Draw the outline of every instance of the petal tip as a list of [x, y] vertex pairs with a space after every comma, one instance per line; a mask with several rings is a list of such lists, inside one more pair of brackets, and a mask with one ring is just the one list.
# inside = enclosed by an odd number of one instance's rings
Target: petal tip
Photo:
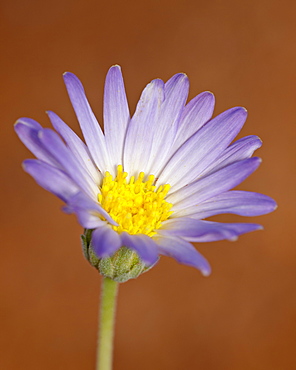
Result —
[[178, 73], [174, 75], [166, 82], [166, 84], [164, 85], [168, 86], [168, 84], [172, 86], [177, 86], [175, 85], [181, 84], [181, 87], [185, 82], [185, 85], [189, 86], [189, 79], [187, 75], [188, 74], [182, 73]]
[[30, 170], [32, 163], [36, 163], [36, 160], [34, 159], [27, 159], [23, 161], [21, 165], [23, 170], [27, 173], [31, 174], [30, 173]]
[[210, 267], [206, 269], [202, 269], [201, 272], [201, 273], [204, 277], [208, 277], [211, 273], [212, 272]]
[[244, 107], [238, 106], [240, 107], [234, 107], [233, 110], [235, 112], [241, 113], [242, 115], [247, 116], [248, 112], [246, 108]]
[[203, 92], [204, 96], [208, 97], [212, 99], [216, 99], [215, 98], [214, 92], [213, 94], [211, 91], [205, 91]]
[[186, 83], [188, 86], [189, 82], [189, 79], [187, 74], [183, 72], [181, 73], [179, 73], [178, 76], [178, 80], [179, 80]]
[[19, 128], [22, 123], [21, 124], [20, 119], [19, 119], [15, 121], [14, 126], [14, 130], [17, 132]]
[[228, 114], [231, 116], [235, 116], [243, 118], [245, 120], [248, 114], [246, 108], [239, 106], [228, 109], [223, 113]]
[[63, 74], [63, 78], [65, 83], [72, 81], [80, 83], [80, 81], [76, 75], [74, 73], [70, 72], [64, 72]]
[[117, 70], [121, 71], [121, 66], [117, 64], [112, 65], [109, 69], [109, 71], [112, 70], [116, 69]]
[[262, 158], [258, 157], [252, 157], [248, 159], [245, 161], [250, 161], [248, 162], [253, 163], [253, 166], [255, 163], [257, 169], [262, 162]]
[[14, 127], [19, 126], [17, 127], [24, 126], [33, 127], [37, 125], [38, 125], [38, 123], [31, 119], [26, 117], [22, 117], [18, 119], [17, 119], [14, 124]]
[[118, 226], [120, 225], [114, 220], [113, 219], [110, 215], [110, 219], [109, 223], [112, 225], [117, 227]]
[[53, 111], [48, 110], [45, 112], [50, 120], [54, 117], [57, 116]]

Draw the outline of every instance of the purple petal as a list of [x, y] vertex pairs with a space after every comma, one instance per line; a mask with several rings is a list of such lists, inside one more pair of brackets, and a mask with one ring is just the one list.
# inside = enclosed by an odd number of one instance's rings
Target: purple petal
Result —
[[188, 242], [180, 238], [174, 236], [168, 235], [158, 235], [155, 239], [157, 243], [159, 253], [165, 255], [170, 256], [174, 258], [180, 263], [194, 267], [200, 270], [204, 276], [208, 276], [211, 272], [211, 268], [207, 260]]
[[116, 169], [119, 164], [123, 164], [123, 148], [126, 131], [130, 116], [121, 69], [118, 65], [117, 65], [110, 68], [106, 77], [104, 96], [104, 128], [106, 143], [112, 167]]
[[48, 111], [48, 115], [52, 124], [55, 129], [62, 137], [73, 154], [75, 156], [81, 167], [86, 169], [91, 177], [94, 183], [99, 184], [102, 177], [100, 173], [94, 164], [92, 160], [87, 147], [82, 141], [59, 116], [57, 116], [54, 112]]
[[128, 172], [130, 176], [137, 176], [139, 172], [150, 173], [148, 165], [154, 138], [154, 130], [159, 118], [161, 104], [165, 95], [163, 91], [164, 86], [163, 81], [157, 79], [148, 84], [142, 93], [142, 94], [137, 106], [136, 111], [130, 122], [128, 127], [124, 149], [124, 169]]
[[92, 245], [94, 250], [96, 254], [99, 258], [103, 258], [108, 257], [114, 254], [121, 246], [121, 239], [117, 232], [114, 231], [111, 227], [106, 225], [106, 226], [99, 227], [93, 231], [92, 236]]
[[80, 190], [67, 175], [59, 169], [55, 168], [48, 164], [39, 160], [30, 159], [32, 160], [24, 160], [23, 165], [24, 170], [32, 176], [40, 186], [57, 196], [65, 202], [72, 196]]
[[185, 209], [189, 207], [197, 206], [201, 203], [219, 194], [231, 189], [239, 184], [257, 169], [261, 162], [260, 158], [255, 157], [234, 163], [193, 183], [167, 196], [167, 201], [173, 204], [172, 211], [177, 211]]
[[185, 107], [181, 116], [175, 141], [173, 145], [173, 150], [176, 151], [185, 141], [199, 130], [212, 116], [214, 108], [215, 100], [214, 95], [209, 92], [203, 92], [190, 101]]
[[174, 155], [168, 163], [159, 177], [158, 184], [162, 184], [169, 183], [172, 187], [172, 191], [177, 190], [193, 181], [221, 154], [236, 136], [242, 127], [248, 114], [244, 108], [237, 107], [229, 110], [221, 114], [206, 124], [185, 142]]
[[169, 121], [173, 127], [174, 125], [174, 121], [178, 122], [187, 99], [189, 90], [189, 81], [187, 76], [183, 73], [178, 73], [171, 77], [165, 84], [164, 90], [165, 94], [165, 101], [163, 105], [163, 113], [166, 117], [168, 123]]
[[213, 197], [209, 200], [195, 206], [187, 208], [179, 212], [174, 213], [174, 217], [178, 218], [179, 217], [188, 216], [199, 219], [203, 219], [215, 215], [229, 213], [237, 214], [243, 216], [256, 216], [269, 213], [275, 210], [276, 204], [273, 199], [265, 195], [257, 193], [242, 191], [229, 191]]
[[43, 128], [38, 122], [30, 118], [24, 117], [17, 120], [16, 125], [20, 124], [19, 123], [24, 125], [32, 129], [39, 130]]
[[230, 164], [244, 159], [249, 158], [253, 155], [254, 151], [262, 146], [262, 142], [260, 138], [256, 136], [252, 135], [238, 140], [232, 144], [223, 152], [221, 156], [216, 159], [208, 168], [206, 168], [201, 177], [206, 176]]
[[49, 129], [43, 129], [38, 135], [41, 142], [46, 149], [55, 159], [66, 171], [70, 178], [83, 190], [91, 196], [97, 196], [98, 192], [98, 188], [84, 168], [79, 165], [79, 163], [57, 134], [53, 131]]
[[198, 220], [186, 217], [183, 218], [166, 220], [160, 229], [158, 229], [159, 234], [164, 235], [175, 236], [184, 238], [186, 240], [193, 242], [208, 242], [222, 240], [226, 239], [231, 240], [236, 240], [239, 235], [256, 230], [262, 229], [262, 225], [247, 223], [221, 223], [208, 221]]
[[42, 160], [42, 161], [50, 164], [57, 167], [60, 167], [58, 163], [49, 152], [45, 149], [38, 136], [39, 131], [43, 130], [42, 126], [37, 122], [29, 118], [20, 118], [16, 123], [14, 127], [16, 132], [20, 139], [24, 144], [37, 158]]
[[102, 220], [102, 216], [111, 224], [117, 226], [117, 224], [105, 210], [96, 202], [90, 198], [86, 194], [79, 192], [69, 199], [68, 198], [67, 207], [63, 208], [66, 213], [75, 213], [77, 216], [80, 224], [85, 228], [89, 229], [93, 229], [105, 225], [106, 221]]
[[160, 113], [157, 124], [150, 129], [153, 130], [153, 139], [149, 166], [153, 170], [149, 173], [153, 173], [157, 178], [159, 173], [167, 162], [171, 153], [170, 151], [176, 136], [179, 121], [188, 96], [189, 86], [188, 78], [183, 72], [175, 75], [165, 84], [164, 89], [165, 98], [162, 104]]
[[144, 263], [148, 265], [152, 265], [156, 263], [158, 259], [157, 246], [156, 244], [149, 236], [142, 234], [131, 235], [125, 232], [121, 234], [122, 245], [126, 247], [134, 250], [139, 256]]
[[74, 109], [87, 145], [94, 160], [98, 168], [104, 173], [107, 168], [110, 168], [104, 136], [97, 120], [87, 100], [83, 86], [77, 77], [73, 74], [68, 72], [64, 74], [64, 79], [69, 96]]

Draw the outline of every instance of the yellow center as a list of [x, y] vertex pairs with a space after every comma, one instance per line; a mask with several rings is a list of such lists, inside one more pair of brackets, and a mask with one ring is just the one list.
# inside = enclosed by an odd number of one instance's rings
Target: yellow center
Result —
[[111, 226], [114, 230], [120, 233], [125, 231], [131, 234], [136, 234], [141, 233], [150, 236], [154, 235], [162, 222], [166, 220], [174, 212], [170, 212], [172, 205], [165, 200], [165, 198], [170, 188], [169, 184], [157, 187], [153, 184], [155, 179], [154, 175], [149, 175], [147, 181], [143, 181], [145, 176], [142, 171], [136, 180], [133, 175], [127, 183], [127, 179], [128, 173], [124, 172], [120, 164], [117, 169], [117, 176], [114, 180], [110, 173], [106, 172], [98, 199], [102, 206], [118, 224], [118, 226]]

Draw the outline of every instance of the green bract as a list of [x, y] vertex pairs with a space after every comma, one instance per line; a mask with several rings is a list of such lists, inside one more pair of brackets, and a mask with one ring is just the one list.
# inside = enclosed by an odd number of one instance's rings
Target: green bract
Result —
[[141, 274], [149, 270], [153, 266], [147, 266], [143, 263], [141, 261], [137, 253], [128, 248], [123, 246], [110, 257], [99, 259], [96, 255], [93, 249], [91, 242], [91, 238], [92, 230], [86, 229], [84, 233], [81, 237], [84, 256], [90, 263], [94, 267], [105, 277], [107, 277], [117, 282], [123, 283], [131, 279], [135, 279]]

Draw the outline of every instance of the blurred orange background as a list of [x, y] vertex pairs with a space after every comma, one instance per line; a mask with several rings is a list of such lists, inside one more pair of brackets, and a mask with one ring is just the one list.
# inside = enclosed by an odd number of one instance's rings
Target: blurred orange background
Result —
[[[296, 301], [295, 290], [296, 268], [295, 217], [295, 126], [296, 4], [291, 1], [254, 0], [248, 1], [220, 0], [206, 1], [96, 1], [54, 0], [49, 2], [12, 0], [1, 2], [1, 155], [2, 174], [1, 189], [1, 237], [0, 370], [94, 369], [98, 309], [101, 277], [83, 258], [79, 238], [82, 231], [74, 216], [68, 216], [60, 211], [62, 203], [37, 185], [31, 177], [22, 171], [21, 161], [32, 156], [13, 132], [13, 123], [21, 116], [30, 117], [49, 127], [45, 110], [54, 110], [77, 132], [78, 126], [62, 82], [62, 72], [74, 72], [82, 81], [97, 117], [102, 123], [102, 102], [104, 78], [109, 67], [114, 64], [122, 65], [130, 107], [133, 112], [141, 91], [150, 80], [157, 77], [166, 80], [178, 72], [187, 72], [191, 82], [190, 98], [205, 90], [214, 92], [216, 99], [215, 115], [233, 106], [242, 105], [248, 109], [249, 117], [240, 135], [258, 134], [265, 144], [256, 154], [264, 158], [261, 167], [238, 188], [264, 193], [276, 199], [280, 208], [273, 214], [245, 220], [262, 223], [266, 230], [242, 236], [234, 243], [227, 241], [196, 245], [212, 264], [213, 272], [208, 279], [192, 268], [180, 265], [172, 259], [164, 257], [150, 272], [120, 286], [115, 342], [114, 370], [149, 370], [217, 369], [262, 370], [296, 369]], [[243, 220], [238, 216], [220, 216], [218, 220], [230, 222]]]

